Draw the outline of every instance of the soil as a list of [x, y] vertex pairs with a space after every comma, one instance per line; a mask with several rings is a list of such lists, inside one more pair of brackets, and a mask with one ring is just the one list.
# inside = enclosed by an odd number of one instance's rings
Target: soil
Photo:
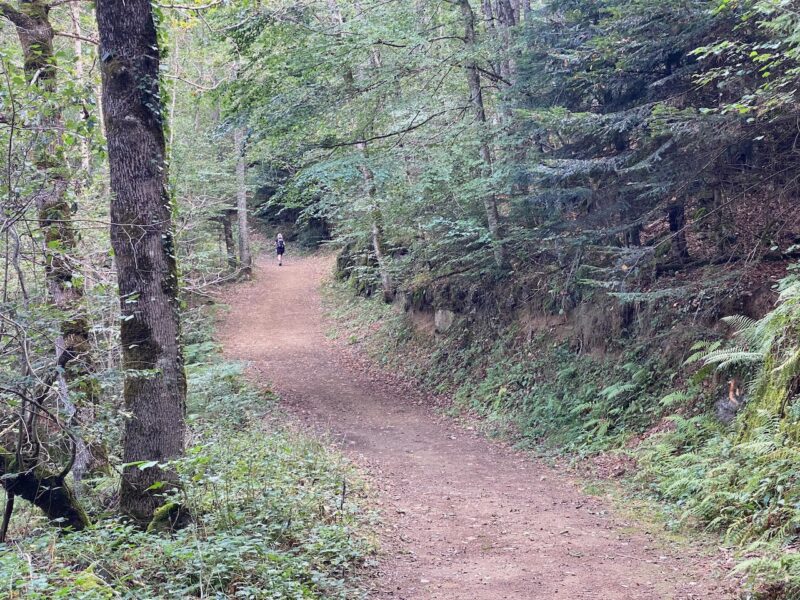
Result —
[[586, 495], [576, 480], [526, 454], [492, 441], [440, 413], [426, 395], [394, 374], [368, 367], [327, 337], [319, 290], [322, 281], [331, 273], [332, 256], [288, 257], [282, 267], [267, 259], [258, 260], [254, 281], [237, 285], [226, 300], [231, 308], [218, 327], [228, 356], [249, 361], [262, 380], [278, 393], [288, 414], [333, 438], [347, 456], [366, 471], [375, 488], [381, 516], [379, 566], [371, 578], [370, 598], [412, 600], [541, 599], [588, 600], [721, 599], [734, 597], [721, 560], [697, 546], [671, 540], [654, 525], [637, 524], [615, 510], [608, 499]]

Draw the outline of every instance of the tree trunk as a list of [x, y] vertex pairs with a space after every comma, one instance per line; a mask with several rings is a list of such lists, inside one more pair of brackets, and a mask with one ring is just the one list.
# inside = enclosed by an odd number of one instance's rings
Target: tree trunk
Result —
[[[384, 247], [384, 236], [382, 212], [378, 203], [377, 192], [374, 175], [368, 163], [367, 143], [358, 143], [357, 147], [362, 155], [362, 163], [360, 167], [370, 205], [371, 231], [371, 239], [381, 281], [382, 294], [385, 302], [390, 303], [394, 298], [394, 287], [391, 275], [388, 270]], [[370, 52], [370, 65], [375, 74], [379, 73], [382, 66], [382, 58], [377, 46], [372, 46]], [[386, 94], [381, 94], [378, 99], [374, 111], [376, 115], [382, 109]], [[360, 14], [362, 11], [359, 0], [355, 0], [355, 6]], [[368, 130], [373, 130], [371, 122]]]
[[219, 218], [223, 229], [223, 237], [226, 249], [227, 263], [230, 270], [234, 272], [237, 270], [238, 266], [236, 250], [236, 246], [233, 233], [232, 220], [232, 215], [233, 211], [225, 210]]
[[492, 4], [492, 0], [482, 0], [482, 9], [486, 23], [486, 28], [490, 30], [494, 29], [495, 25], [493, 8]]
[[161, 495], [177, 480], [173, 471], [157, 466], [143, 468], [129, 464], [153, 461], [161, 464], [181, 456], [184, 446], [186, 385], [181, 348], [178, 297], [178, 279], [171, 214], [171, 202], [167, 191], [163, 113], [159, 82], [159, 48], [150, 0], [98, 0], [96, 4], [103, 89], [103, 113], [107, 135], [111, 190], [111, 241], [115, 255], [121, 307], [121, 338], [123, 366], [125, 370], [124, 399], [130, 418], [126, 421], [123, 452], [124, 467], [120, 501], [121, 511], [140, 524], [146, 524], [163, 501]]
[[[487, 120], [483, 99], [480, 74], [477, 63], [471, 57], [466, 63], [465, 68], [470, 95], [470, 100], [478, 129], [480, 144], [480, 154], [482, 165], [482, 178], [487, 179], [492, 178], [493, 168], [491, 152], [485, 129]], [[504, 267], [506, 262], [499, 222], [499, 216], [496, 199], [494, 193], [489, 193], [484, 196], [483, 202], [489, 231], [492, 237], [492, 242], [495, 261], [498, 267]], [[475, 29], [475, 16], [471, 6], [467, 0], [455, 0], [461, 11], [466, 49], [469, 56], [475, 56], [477, 41]]]
[[238, 234], [239, 257], [241, 273], [245, 278], [250, 278], [252, 274], [252, 259], [250, 250], [248, 216], [247, 199], [246, 174], [245, 139], [245, 131], [243, 127], [237, 127], [234, 132], [234, 143], [237, 160], [236, 166], [237, 194]]
[[642, 228], [641, 225], [636, 224], [629, 227], [624, 233], [624, 245], [628, 247], [641, 247], [641, 232]]
[[[60, 327], [60, 335], [55, 344], [55, 360], [58, 370], [58, 392], [63, 405], [73, 415], [77, 412], [69, 397], [70, 383], [79, 382], [75, 388], [89, 402], [95, 402], [96, 384], [89, 376], [91, 372], [89, 326], [81, 307], [84, 295], [80, 277], [75, 277], [74, 257], [77, 247], [70, 206], [66, 196], [68, 184], [68, 165], [63, 153], [62, 119], [61, 106], [55, 105], [41, 108], [41, 131], [33, 159], [42, 182], [35, 196], [39, 225], [44, 237], [45, 275], [49, 300], [64, 315]], [[0, 13], [14, 24], [23, 53], [25, 73], [29, 81], [47, 94], [55, 93], [57, 67], [53, 46], [54, 31], [49, 19], [49, 6], [40, 0], [19, 3], [19, 9], [0, 1]], [[16, 492], [19, 496], [40, 506], [50, 503], [68, 512], [83, 513], [63, 481], [57, 486], [47, 486], [44, 479], [51, 477], [42, 466], [3, 482], [6, 490], [21, 477], [32, 479], [32, 485], [38, 483], [41, 487], [34, 496]], [[79, 483], [82, 473], [81, 467], [87, 464], [88, 450], [81, 438], [75, 438], [77, 457], [75, 477]], [[55, 494], [63, 494], [61, 500], [55, 501]], [[87, 523], [85, 514], [80, 527]], [[68, 519], [77, 526], [78, 521]]]
[[[7, 511], [13, 510], [13, 498], [19, 497], [35, 505], [58, 527], [71, 529], [75, 531], [81, 530], [89, 525], [89, 519], [65, 481], [66, 473], [55, 475], [49, 473], [41, 466], [20, 468], [16, 463], [15, 454], [0, 446], [0, 476], [4, 477], [4, 487], [8, 496]], [[1, 542], [5, 541], [6, 518], [4, 519]]]
[[668, 207], [668, 214], [669, 226], [672, 237], [672, 253], [674, 258], [681, 262], [689, 258], [688, 247], [685, 230], [685, 207], [683, 202], [676, 202]]
[[[63, 154], [61, 110], [59, 106], [43, 107], [41, 125], [42, 135], [35, 152], [35, 165], [43, 182], [35, 195], [39, 224], [44, 236], [46, 282], [51, 301], [61, 311], [75, 313], [83, 299], [83, 289], [78, 278], [73, 277], [75, 272], [73, 256], [76, 252], [76, 238], [72, 222], [71, 210], [66, 195], [68, 184], [66, 176], [68, 166]], [[54, 31], [49, 21], [47, 4], [37, 0], [21, 4], [19, 10], [0, 2], [0, 12], [15, 24], [24, 55], [26, 73], [30, 81], [47, 93], [55, 92], [57, 70], [53, 48]], [[62, 350], [57, 357], [60, 367], [79, 357], [85, 358], [88, 347], [88, 325], [83, 316], [72, 314], [62, 324]]]
[[[80, 12], [81, 10], [79, 2], [73, 2], [69, 4], [74, 36], [73, 44], [75, 55], [75, 71], [79, 84], [83, 85], [85, 78], [83, 56], [83, 48], [82, 33], [80, 25]], [[81, 168], [83, 172], [83, 177], [88, 178], [91, 173], [91, 158], [89, 142], [87, 138], [82, 136], [80, 140]], [[84, 103], [84, 114], [88, 116], [86, 106]]]
[[357, 145], [362, 154], [363, 161], [359, 168], [362, 174], [366, 190], [370, 203], [371, 233], [371, 239], [380, 277], [383, 297], [387, 303], [394, 299], [394, 289], [392, 279], [387, 267], [384, 248], [384, 236], [382, 222], [382, 214], [377, 201], [377, 192], [374, 179], [374, 175], [367, 163], [367, 150], [365, 142]]
[[500, 62], [500, 74], [508, 81], [513, 83], [516, 69], [516, 66], [510, 57], [511, 47], [511, 34], [510, 29], [517, 24], [517, 13], [513, 4], [508, 0], [497, 0], [498, 31], [502, 42], [502, 56]]

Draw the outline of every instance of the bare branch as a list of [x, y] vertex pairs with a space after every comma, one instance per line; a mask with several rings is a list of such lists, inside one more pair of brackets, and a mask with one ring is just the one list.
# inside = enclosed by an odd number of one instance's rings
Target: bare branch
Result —
[[66, 4], [76, 2], [85, 2], [90, 0], [53, 0], [55, 1], [49, 3], [47, 8], [52, 8]]
[[99, 45], [99, 40], [92, 38], [86, 37], [76, 34], [67, 32], [59, 31], [55, 31], [54, 35], [67, 38], [75, 39], [89, 43], [95, 45]]
[[203, 5], [187, 5], [171, 4], [167, 4], [155, 3], [159, 8], [166, 9], [188, 10], [195, 11], [201, 11], [218, 6], [222, 4], [222, 0], [215, 0]]
[[330, 144], [324, 144], [320, 147], [327, 149], [332, 149], [341, 147], [352, 146], [363, 144], [373, 141], [385, 139], [405, 134], [415, 130], [425, 125], [437, 117], [449, 112], [458, 111], [463, 111], [464, 107], [456, 107], [440, 111], [429, 116], [423, 120], [417, 123], [413, 123], [405, 128], [382, 134], [350, 141]]
[[176, 80], [186, 84], [198, 90], [203, 91], [211, 91], [215, 90], [225, 83], [226, 79], [222, 79], [211, 86], [204, 86], [193, 82], [177, 75], [165, 74], [164, 77]]

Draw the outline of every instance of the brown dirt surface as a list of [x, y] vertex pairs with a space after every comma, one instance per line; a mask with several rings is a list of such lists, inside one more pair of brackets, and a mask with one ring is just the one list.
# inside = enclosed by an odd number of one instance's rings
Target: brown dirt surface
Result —
[[258, 262], [254, 281], [235, 286], [226, 299], [231, 308], [218, 329], [228, 357], [250, 361], [254, 370], [279, 394], [287, 413], [317, 430], [324, 429], [373, 482], [381, 515], [379, 567], [371, 574], [370, 597], [383, 600], [497, 600], [502, 599], [629, 600], [733, 598], [730, 581], [723, 578], [722, 560], [683, 542], [668, 541], [664, 534], [627, 521], [605, 499], [585, 495], [575, 480], [518, 451], [486, 439], [437, 412], [422, 392], [400, 382], [398, 375], [368, 368], [326, 337], [319, 287], [332, 268], [332, 257], [317, 255], [306, 258], [289, 258], [282, 267], [264, 258]]

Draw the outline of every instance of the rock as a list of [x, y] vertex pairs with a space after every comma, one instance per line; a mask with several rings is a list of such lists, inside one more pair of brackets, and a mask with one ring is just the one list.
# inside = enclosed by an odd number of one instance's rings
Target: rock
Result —
[[435, 331], [438, 333], [446, 333], [454, 324], [456, 315], [453, 311], [445, 309], [437, 309], [435, 313], [434, 324], [435, 322]]

